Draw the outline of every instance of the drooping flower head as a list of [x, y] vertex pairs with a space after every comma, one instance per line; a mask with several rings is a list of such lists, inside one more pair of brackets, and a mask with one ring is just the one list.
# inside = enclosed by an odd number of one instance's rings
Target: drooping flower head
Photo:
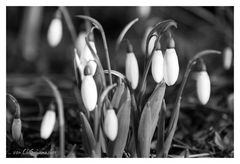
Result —
[[82, 79], [81, 90], [81, 94], [84, 105], [85, 106], [87, 110], [92, 111], [95, 109], [97, 103], [98, 95], [97, 91], [97, 87], [92, 75], [91, 69], [89, 65], [88, 64], [85, 68], [84, 72], [85, 74], [83, 81]]
[[167, 48], [165, 52], [163, 65], [164, 75], [164, 79], [165, 81], [168, 86], [172, 86], [177, 81], [179, 73], [179, 66], [177, 54], [175, 48], [175, 42], [171, 36], [170, 37], [168, 40]]
[[115, 111], [112, 109], [108, 109], [106, 112], [106, 113], [104, 121], [104, 131], [107, 137], [112, 141], [114, 141], [116, 139], [118, 131], [118, 121]]
[[203, 60], [202, 59], [198, 59], [200, 60], [197, 60], [197, 67], [198, 71], [196, 77], [196, 83], [197, 95], [200, 102], [200, 103], [204, 105], [207, 104], [208, 101], [210, 97], [211, 89], [210, 79], [206, 69], [206, 66]]
[[56, 116], [55, 107], [53, 103], [51, 103], [48, 110], [46, 112], [43, 117], [41, 125], [40, 134], [41, 138], [46, 139], [48, 139], [52, 133], [53, 132], [56, 120]]
[[152, 57], [152, 61], [151, 70], [153, 78], [157, 84], [158, 83], [161, 82], [163, 78], [163, 55], [161, 50], [160, 41], [159, 43], [158, 41], [157, 46], [154, 52]]
[[231, 67], [232, 63], [233, 53], [231, 47], [226, 47], [223, 51], [223, 65], [224, 69], [229, 70]]
[[126, 57], [125, 68], [125, 73], [127, 78], [131, 85], [132, 89], [136, 89], [138, 85], [139, 77], [139, 72], [138, 63], [132, 48], [132, 46], [129, 42], [128, 44], [127, 53]]
[[[80, 37], [77, 45], [78, 45], [79, 50], [80, 54], [79, 55], [77, 49], [75, 49], [74, 65], [75, 75], [75, 76], [77, 80], [78, 85], [80, 85], [80, 83], [84, 78], [85, 77], [84, 70], [87, 65], [90, 67], [91, 71], [91, 75], [94, 76], [97, 68], [97, 64], [95, 60], [91, 51], [87, 45], [85, 39], [85, 34], [83, 33], [84, 34], [79, 34], [80, 36], [78, 37]], [[97, 51], [93, 40], [92, 38], [89, 42], [89, 43], [93, 50], [96, 55], [97, 53]]]
[[151, 6], [138, 6], [137, 8], [137, 12], [140, 17], [145, 18], [146, 18], [150, 15], [151, 11]]
[[50, 46], [55, 47], [59, 44], [62, 38], [63, 29], [62, 28], [62, 24], [60, 11], [57, 11], [55, 16], [52, 20], [49, 26], [47, 36], [48, 41], [50, 45]]

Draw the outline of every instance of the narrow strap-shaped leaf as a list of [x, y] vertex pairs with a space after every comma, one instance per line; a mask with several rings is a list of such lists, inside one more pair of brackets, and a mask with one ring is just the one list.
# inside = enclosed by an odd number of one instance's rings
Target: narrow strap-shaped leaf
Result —
[[123, 153], [126, 143], [128, 135], [130, 122], [130, 116], [131, 104], [131, 100], [127, 100], [121, 107], [117, 115], [118, 121], [118, 132], [117, 137], [113, 143], [112, 156], [115, 157], [122, 157]]
[[84, 143], [83, 141], [83, 143], [89, 155], [91, 155], [93, 150], [95, 149], [96, 141], [93, 134], [91, 127], [87, 119], [83, 113], [81, 111], [80, 115], [83, 127], [82, 126], [83, 130], [83, 135], [82, 135]]
[[157, 134], [157, 142], [156, 153], [157, 157], [162, 157], [162, 151], [164, 146], [165, 132], [165, 122], [166, 108], [166, 104], [164, 99], [163, 98], [162, 107], [162, 108], [159, 113], [158, 127]]
[[149, 106], [147, 106], [143, 111], [141, 117], [138, 130], [138, 141], [140, 154], [140, 157], [149, 157], [151, 141], [150, 139], [151, 131], [151, 111]]
[[179, 114], [181, 98], [180, 98], [178, 102], [176, 103], [174, 111], [176, 111], [172, 114], [174, 114], [173, 116], [173, 120], [172, 124], [170, 124], [168, 129], [167, 132], [166, 136], [167, 136], [164, 144], [163, 155], [165, 157], [167, 156], [171, 145], [172, 141], [177, 125]]
[[159, 116], [159, 111], [160, 113], [163, 98], [165, 93], [166, 85], [165, 83], [161, 83], [159, 84], [158, 84], [152, 94], [149, 98], [148, 101], [144, 107], [144, 109], [149, 107], [151, 111], [151, 133], [150, 138], [152, 139], [153, 136], [156, 128]]
[[113, 96], [111, 103], [114, 109], [118, 109], [119, 108], [119, 104], [122, 96], [124, 92], [125, 87], [124, 84], [125, 83], [122, 83], [118, 86], [117, 86], [116, 90]]

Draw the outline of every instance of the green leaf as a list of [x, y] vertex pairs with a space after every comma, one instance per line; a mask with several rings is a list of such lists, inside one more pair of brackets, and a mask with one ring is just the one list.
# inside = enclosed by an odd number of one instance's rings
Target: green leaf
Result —
[[96, 141], [93, 134], [91, 127], [87, 119], [83, 113], [81, 111], [80, 115], [83, 127], [82, 126], [83, 130], [83, 136], [82, 134], [83, 139], [83, 143], [89, 155], [91, 155], [93, 150], [94, 150], [96, 145]]
[[165, 125], [166, 109], [166, 104], [164, 99], [163, 98], [162, 108], [159, 113], [158, 127], [157, 134], [157, 144], [156, 153], [157, 157], [163, 157], [162, 151], [164, 146], [165, 130]]
[[151, 112], [150, 107], [148, 102], [147, 105], [144, 109], [141, 116], [138, 131], [138, 140], [140, 157], [149, 157], [151, 141], [150, 136], [151, 138], [151, 121], [152, 123], [151, 116]]
[[117, 157], [122, 157], [127, 140], [129, 130], [130, 120], [131, 101], [129, 98], [121, 107], [117, 115], [118, 121], [118, 132], [117, 137], [113, 143], [112, 150], [112, 155], [110, 156]]
[[118, 109], [120, 105], [120, 101], [122, 96], [124, 92], [125, 87], [124, 84], [125, 83], [120, 83], [122, 84], [118, 85], [112, 99], [111, 103], [114, 109]]
[[166, 85], [165, 83], [161, 83], [159, 84], [158, 84], [152, 94], [149, 98], [148, 101], [144, 107], [144, 109], [149, 107], [151, 111], [151, 134], [150, 138], [151, 140], [153, 136], [156, 128], [159, 116], [159, 114], [161, 107], [163, 98], [165, 93]]

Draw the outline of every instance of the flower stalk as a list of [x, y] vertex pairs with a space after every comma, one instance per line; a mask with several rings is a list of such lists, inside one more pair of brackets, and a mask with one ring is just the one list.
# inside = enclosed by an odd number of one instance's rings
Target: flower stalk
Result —
[[57, 106], [59, 117], [59, 123], [60, 133], [59, 131], [60, 135], [60, 156], [62, 159], [65, 155], [64, 156], [65, 146], [65, 128], [64, 115], [64, 111], [62, 98], [59, 91], [53, 82], [50, 81], [47, 77], [43, 77], [44, 81], [45, 80], [52, 90], [57, 104]]
[[112, 80], [111, 69], [111, 65], [109, 55], [108, 47], [106, 39], [105, 33], [100, 23], [96, 20], [88, 16], [82, 15], [77, 15], [76, 17], [88, 20], [95, 25], [100, 32], [103, 40], [103, 43], [106, 57], [109, 76], [109, 82], [111, 86], [112, 84]]

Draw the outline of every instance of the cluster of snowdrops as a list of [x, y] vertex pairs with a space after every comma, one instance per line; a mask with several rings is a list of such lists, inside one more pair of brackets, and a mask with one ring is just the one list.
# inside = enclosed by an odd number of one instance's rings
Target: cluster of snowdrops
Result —
[[[76, 80], [79, 90], [79, 94], [82, 107], [79, 113], [81, 120], [83, 147], [89, 157], [122, 157], [124, 153], [131, 157], [150, 157], [151, 143], [155, 134], [157, 140], [155, 157], [167, 157], [177, 125], [180, 109], [182, 94], [188, 78], [193, 66], [196, 65], [196, 88], [198, 98], [201, 104], [205, 105], [209, 101], [211, 88], [210, 80], [203, 57], [210, 54], [220, 54], [220, 52], [215, 50], [205, 50], [198, 53], [190, 59], [188, 64], [180, 86], [177, 92], [177, 96], [173, 110], [171, 114], [169, 124], [165, 128], [166, 112], [166, 105], [164, 97], [166, 86], [171, 86], [175, 84], [179, 75], [179, 66], [178, 57], [175, 48], [175, 43], [171, 29], [177, 27], [177, 23], [173, 20], [168, 20], [156, 23], [148, 32], [147, 36], [144, 40], [145, 44], [145, 58], [144, 71], [140, 80], [138, 61], [134, 53], [134, 48], [131, 43], [127, 38], [127, 32], [139, 19], [137, 18], [127, 24], [118, 37], [116, 45], [116, 52], [118, 52], [121, 44], [125, 44], [125, 75], [116, 70], [112, 70], [109, 57], [108, 47], [105, 34], [101, 25], [98, 21], [91, 17], [83, 15], [75, 16], [86, 21], [86, 31], [82, 31], [77, 35], [69, 14], [65, 7], [60, 7], [56, 12], [49, 26], [47, 37], [49, 43], [52, 47], [56, 47], [62, 39], [63, 27], [62, 21], [65, 20], [71, 35], [72, 40], [75, 48], [73, 61]], [[46, 80], [52, 89], [55, 97], [59, 116], [60, 157], [65, 157], [64, 138], [64, 108], [60, 93], [57, 88], [47, 77]], [[57, 118], [55, 107], [50, 107], [45, 113], [42, 120], [40, 132], [41, 138], [48, 139], [52, 134]], [[94, 30], [99, 30], [102, 38], [104, 47], [107, 64], [107, 68], [105, 71], [99, 59], [94, 39]], [[12, 127], [12, 136], [15, 141], [19, 142], [23, 139], [21, 131], [20, 107], [18, 105]], [[150, 96], [146, 98], [147, 76], [150, 69], [156, 85]], [[167, 43], [167, 47], [164, 51], [161, 46], [161, 42]], [[163, 34], [168, 37], [163, 40]], [[16, 101], [13, 96], [11, 100]], [[113, 80], [114, 75], [117, 80]]]

